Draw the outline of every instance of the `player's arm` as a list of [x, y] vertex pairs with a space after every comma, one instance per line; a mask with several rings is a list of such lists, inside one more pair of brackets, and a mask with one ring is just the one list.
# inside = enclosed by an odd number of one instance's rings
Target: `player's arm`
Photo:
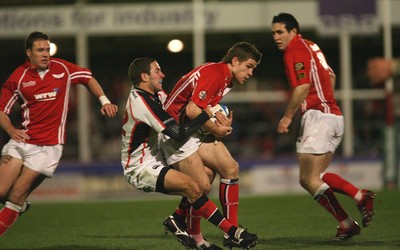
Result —
[[103, 89], [102, 88], [98, 82], [93, 76], [86, 85], [88, 89], [100, 102], [102, 106], [100, 112], [104, 115], [108, 115], [106, 116], [112, 117], [116, 116], [116, 115], [118, 111], [118, 107], [110, 102], [109, 100], [104, 93]]
[[2, 111], [0, 111], [0, 125], [1, 127], [10, 137], [12, 139], [19, 142], [22, 142], [29, 139], [31, 138], [23, 131], [14, 127], [10, 119], [9, 120], [9, 116]]
[[212, 117], [212, 113], [209, 107], [206, 108], [206, 109], [202, 111], [192, 120], [179, 124], [177, 124], [175, 120], [171, 119], [171, 121], [170, 122], [166, 124], [166, 128], [161, 132], [167, 135], [171, 138], [177, 141], [185, 141], [207, 121]]
[[332, 71], [330, 71], [330, 77], [332, 89], [333, 91], [335, 90], [336, 78], [336, 74]]
[[283, 116], [280, 121], [278, 125], [278, 130], [277, 128], [278, 133], [288, 133], [289, 131], [289, 127], [292, 121], [293, 116], [295, 115], [301, 104], [306, 98], [309, 92], [310, 86], [310, 84], [301, 84], [294, 88], [291, 98]]
[[[232, 127], [228, 126], [223, 126], [220, 121], [220, 124], [216, 124], [210, 120], [209, 120], [202, 126], [206, 129], [211, 133], [218, 138], [222, 138], [228, 135], [232, 132]], [[201, 110], [202, 109], [196, 105], [193, 101], [189, 101], [188, 105], [186, 107], [185, 112], [189, 119], [193, 119]], [[232, 115], [230, 115], [228, 119], [230, 119], [230, 123], [231, 123]], [[225, 119], [224, 117], [220, 117], [219, 119]]]

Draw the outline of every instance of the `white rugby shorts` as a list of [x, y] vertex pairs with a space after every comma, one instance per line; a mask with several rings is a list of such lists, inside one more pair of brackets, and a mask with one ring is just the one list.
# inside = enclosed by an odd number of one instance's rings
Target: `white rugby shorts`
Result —
[[171, 165], [182, 160], [186, 158], [192, 154], [197, 151], [203, 141], [207, 138], [208, 134], [204, 134], [197, 130], [187, 141], [181, 142], [176, 141], [161, 133], [159, 135], [159, 145], [163, 156], [168, 165]]
[[[160, 151], [155, 157], [150, 157], [140, 164], [134, 163], [129, 164], [128, 167], [124, 169], [124, 174], [128, 182], [136, 188], [145, 192], [157, 192], [166, 193], [166, 190], [164, 190], [164, 181], [166, 172], [171, 168], [163, 161], [162, 156]], [[122, 162], [122, 166], [126, 166], [126, 162]]]
[[23, 160], [23, 165], [33, 170], [45, 175], [50, 178], [53, 177], [55, 171], [59, 163], [62, 153], [63, 149], [63, 145], [60, 144], [48, 146], [42, 146], [24, 143], [16, 141], [12, 139], [6, 144], [5, 144], [2, 150], [2, 156], [7, 155]]
[[297, 140], [296, 147], [298, 153], [302, 153], [323, 154], [329, 152], [334, 153], [336, 149], [339, 145], [343, 137], [344, 129], [344, 125], [343, 116], [340, 116], [332, 114], [326, 114], [318, 110], [308, 110], [303, 116], [301, 122], [301, 126], [299, 136]]

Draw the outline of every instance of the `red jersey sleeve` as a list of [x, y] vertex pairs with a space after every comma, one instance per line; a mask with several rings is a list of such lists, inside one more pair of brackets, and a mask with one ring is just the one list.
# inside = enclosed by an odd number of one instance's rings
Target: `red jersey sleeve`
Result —
[[88, 82], [92, 77], [92, 73], [89, 69], [81, 67], [80, 66], [70, 62], [66, 61], [62, 59], [57, 58], [56, 60], [61, 63], [67, 67], [69, 72], [70, 72], [71, 82], [71, 84], [81, 84], [86, 85]]
[[221, 88], [225, 88], [225, 82], [223, 78], [221, 79], [222, 75], [221, 70], [217, 67], [204, 67], [200, 72], [200, 76], [196, 85], [193, 91], [192, 97], [192, 101], [198, 106], [203, 109], [207, 107], [208, 104], [213, 105], [217, 104], [222, 97], [221, 95], [216, 101], [216, 99]]
[[18, 96], [16, 90], [16, 82], [9, 78], [3, 85], [1, 89], [0, 104], [0, 110], [7, 114], [10, 114], [13, 106], [17, 100]]
[[295, 49], [287, 52], [284, 59], [287, 77], [293, 89], [302, 84], [308, 83], [309, 85], [311, 82], [310, 76], [309, 74], [311, 65], [310, 64], [311, 59], [310, 54], [307, 50], [303, 49]]

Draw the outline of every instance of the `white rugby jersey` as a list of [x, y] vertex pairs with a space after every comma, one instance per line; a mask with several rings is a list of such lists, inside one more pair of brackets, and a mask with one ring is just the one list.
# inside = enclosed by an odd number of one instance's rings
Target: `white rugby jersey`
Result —
[[124, 169], [133, 165], [139, 165], [145, 161], [156, 156], [159, 152], [157, 137], [159, 132], [163, 131], [166, 127], [167, 123], [172, 121], [173, 119], [169, 114], [164, 111], [156, 93], [155, 95], [141, 89], [133, 87], [130, 92], [123, 119], [122, 134], [122, 147], [121, 162]]

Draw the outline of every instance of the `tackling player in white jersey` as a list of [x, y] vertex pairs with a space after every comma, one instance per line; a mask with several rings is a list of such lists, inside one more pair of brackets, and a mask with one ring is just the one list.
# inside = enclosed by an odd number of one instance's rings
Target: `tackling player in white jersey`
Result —
[[[179, 124], [164, 110], [158, 97], [158, 92], [162, 90], [162, 81], [165, 76], [156, 60], [152, 58], [145, 57], [134, 59], [129, 68], [129, 77], [133, 85], [127, 102], [123, 120], [121, 164], [128, 182], [136, 188], [145, 192], [157, 192], [174, 195], [180, 195], [186, 197], [198, 214], [219, 228], [231, 237], [237, 240], [244, 249], [257, 245], [258, 236], [232, 224], [222, 215], [218, 208], [204, 193], [197, 182], [190, 176], [174, 169], [166, 164], [162, 156], [158, 142], [159, 133], [164, 134], [177, 141], [185, 141], [213, 115], [208, 106], [195, 118], [185, 123]], [[180, 227], [172, 215], [164, 221], [164, 226], [175, 235], [182, 244], [187, 247], [204, 249], [201, 244], [208, 246], [209, 242], [202, 242], [197, 245], [184, 228]]]

